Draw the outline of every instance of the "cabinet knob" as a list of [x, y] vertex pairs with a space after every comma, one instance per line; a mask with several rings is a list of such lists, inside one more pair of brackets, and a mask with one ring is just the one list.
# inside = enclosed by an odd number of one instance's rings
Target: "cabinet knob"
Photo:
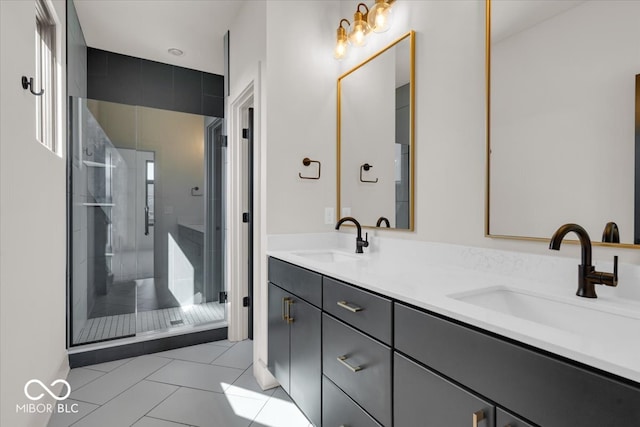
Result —
[[478, 427], [478, 424], [479, 422], [484, 420], [485, 419], [485, 415], [483, 410], [479, 410], [481, 411], [477, 411], [472, 414], [472, 426], [474, 427]]

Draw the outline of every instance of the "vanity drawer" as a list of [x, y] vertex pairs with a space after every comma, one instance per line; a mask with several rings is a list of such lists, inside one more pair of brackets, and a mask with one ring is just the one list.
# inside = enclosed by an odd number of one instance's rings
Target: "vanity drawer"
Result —
[[391, 426], [391, 372], [392, 350], [386, 346], [326, 314], [322, 315], [323, 342], [322, 347], [323, 373], [381, 424], [387, 426]]
[[478, 417], [477, 427], [494, 427], [494, 405], [474, 395], [395, 352], [394, 357], [394, 427], [400, 427], [431, 426], [435, 427], [446, 426], [471, 426], [474, 414]]
[[396, 303], [394, 309], [394, 348], [458, 383], [522, 416], [534, 423], [546, 427], [562, 427], [571, 426], [590, 427], [640, 425], [640, 388], [636, 385], [630, 385], [566, 361], [528, 348], [423, 311]]
[[332, 382], [323, 375], [323, 390], [322, 394], [323, 402], [322, 415], [323, 423], [323, 427], [339, 427], [343, 426], [356, 427], [381, 427], [378, 423]]
[[528, 423], [513, 415], [497, 407], [496, 412], [496, 427], [534, 427], [533, 425]]
[[318, 307], [321, 307], [322, 301], [322, 276], [319, 274], [269, 256], [268, 263], [268, 280], [273, 283], [299, 297]]
[[392, 326], [392, 301], [330, 278], [323, 277], [323, 307], [325, 311], [353, 326], [367, 333], [391, 346]]

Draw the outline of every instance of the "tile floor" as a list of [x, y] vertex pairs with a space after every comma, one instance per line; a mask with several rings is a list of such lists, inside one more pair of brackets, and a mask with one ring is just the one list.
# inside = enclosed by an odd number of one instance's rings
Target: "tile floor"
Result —
[[77, 414], [54, 414], [48, 427], [127, 427], [182, 427], [186, 426], [219, 427], [249, 426], [256, 427], [310, 427], [309, 422], [281, 388], [262, 391], [252, 375], [252, 340], [234, 343], [224, 340], [127, 359], [72, 369], [67, 379], [73, 389], [70, 397], [63, 402], [70, 408], [76, 403]]

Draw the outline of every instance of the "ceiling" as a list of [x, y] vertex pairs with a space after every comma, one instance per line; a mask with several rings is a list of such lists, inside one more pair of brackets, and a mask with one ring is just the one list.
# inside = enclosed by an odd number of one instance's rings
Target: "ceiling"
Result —
[[[217, 74], [223, 75], [223, 37], [241, 8], [248, 0], [74, 0], [77, 12], [87, 44], [90, 47]], [[185, 55], [178, 57], [166, 52], [170, 48], [177, 48], [183, 51]]]

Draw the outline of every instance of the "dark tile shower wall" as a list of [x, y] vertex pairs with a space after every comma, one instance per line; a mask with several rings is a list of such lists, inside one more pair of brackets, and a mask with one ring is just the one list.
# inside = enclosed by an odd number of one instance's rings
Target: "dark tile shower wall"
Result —
[[131, 105], [136, 105], [215, 117], [224, 117], [224, 80], [223, 76], [128, 56], [93, 48], [87, 48], [88, 98]]

